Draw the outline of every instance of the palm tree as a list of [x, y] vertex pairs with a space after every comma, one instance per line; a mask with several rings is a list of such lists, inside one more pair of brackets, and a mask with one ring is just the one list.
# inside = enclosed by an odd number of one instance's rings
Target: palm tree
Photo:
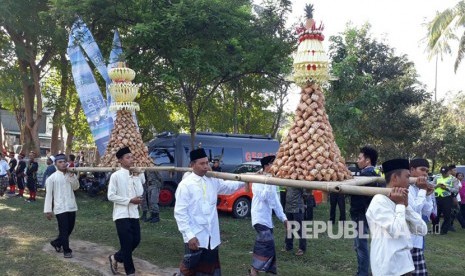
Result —
[[[427, 40], [427, 50], [429, 53], [429, 58], [440, 55], [442, 60], [442, 54], [451, 54], [451, 49], [449, 43], [452, 40], [457, 40], [458, 38], [455, 34], [460, 28], [465, 27], [465, 1], [461, 0], [453, 7], [445, 10], [441, 12], [437, 12], [435, 17], [431, 21], [426, 24], [428, 32], [426, 40]], [[455, 61], [454, 67], [455, 73], [465, 54], [465, 32], [463, 32], [460, 37], [456, 60]]]

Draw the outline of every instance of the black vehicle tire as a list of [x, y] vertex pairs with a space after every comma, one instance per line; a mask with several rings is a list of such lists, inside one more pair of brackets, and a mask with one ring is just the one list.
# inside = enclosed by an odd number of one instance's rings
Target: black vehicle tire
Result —
[[175, 188], [171, 186], [167, 185], [165, 185], [160, 189], [159, 200], [159, 206], [173, 206], [175, 201]]
[[233, 217], [236, 218], [242, 219], [250, 215], [251, 209], [251, 200], [246, 197], [240, 197], [234, 202], [233, 207]]

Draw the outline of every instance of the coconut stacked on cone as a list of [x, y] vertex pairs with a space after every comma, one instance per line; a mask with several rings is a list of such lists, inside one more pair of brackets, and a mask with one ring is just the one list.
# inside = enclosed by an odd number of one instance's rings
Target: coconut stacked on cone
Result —
[[295, 179], [313, 181], [341, 181], [351, 178], [351, 174], [347, 167], [334, 138], [333, 132], [325, 108], [325, 100], [324, 95], [320, 87], [320, 83], [327, 81], [329, 77], [328, 70], [328, 61], [322, 45], [324, 38], [322, 34], [323, 28], [322, 23], [317, 28], [313, 16], [313, 5], [306, 5], [306, 12], [307, 20], [305, 26], [298, 27], [299, 39], [299, 44], [294, 61], [294, 81], [302, 88], [300, 102], [295, 113], [295, 119], [286, 138], [281, 144], [273, 165], [272, 170], [276, 177], [288, 179]]
[[104, 155], [101, 160], [100, 166], [109, 166], [114, 167], [118, 166], [118, 161], [115, 155], [118, 150], [125, 147], [129, 147], [134, 158], [134, 166], [139, 167], [152, 167], [153, 163], [148, 155], [148, 150], [143, 141], [133, 117], [133, 112], [139, 109], [139, 105], [133, 101], [138, 93], [140, 85], [131, 83], [135, 76], [134, 70], [126, 67], [124, 63], [119, 63], [117, 68], [113, 68], [109, 70], [109, 76], [114, 82], [108, 87], [113, 99], [109, 109], [116, 112], [116, 118], [109, 142]]

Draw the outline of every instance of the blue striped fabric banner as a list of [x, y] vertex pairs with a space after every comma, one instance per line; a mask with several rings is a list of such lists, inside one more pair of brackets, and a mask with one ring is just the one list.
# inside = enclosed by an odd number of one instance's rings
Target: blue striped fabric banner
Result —
[[67, 52], [71, 62], [72, 68], [72, 73], [73, 77], [82, 107], [87, 119], [100, 156], [103, 156], [110, 138], [111, 131], [113, 128], [113, 120], [108, 111], [108, 107], [103, 97], [99, 87], [80, 47], [80, 45], [105, 80], [108, 94], [108, 84], [111, 83], [102, 55], [92, 35], [83, 21], [79, 18], [73, 25], [70, 35]]

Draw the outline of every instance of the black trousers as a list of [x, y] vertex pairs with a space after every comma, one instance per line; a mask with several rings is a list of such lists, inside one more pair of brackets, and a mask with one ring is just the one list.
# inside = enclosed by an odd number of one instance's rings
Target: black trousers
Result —
[[[299, 241], [299, 249], [300, 249], [305, 252], [307, 247], [306, 238], [302, 235], [303, 226], [302, 222], [304, 221], [304, 214], [302, 213], [286, 213], [286, 216], [289, 221], [296, 221], [300, 226], [299, 231], [298, 229], [298, 234], [300, 238]], [[288, 251], [293, 249], [293, 241], [294, 237], [292, 236], [288, 238], [287, 234], [288, 234], [286, 231], [285, 244], [285, 249]]]
[[64, 212], [66, 213], [57, 214], [56, 216], [58, 224], [59, 232], [59, 236], [51, 243], [55, 245], [55, 246], [62, 247], [65, 254], [66, 253], [71, 253], [72, 251], [69, 246], [69, 237], [74, 229], [76, 217], [76, 212]]
[[114, 257], [117, 262], [122, 262], [124, 265], [125, 271], [127, 275], [135, 273], [135, 269], [132, 256], [132, 252], [134, 251], [139, 244], [141, 239], [139, 219], [123, 218], [125, 219], [119, 219], [115, 221], [118, 236], [120, 243], [120, 250], [114, 254]]
[[437, 232], [439, 223], [440, 219], [442, 213], [444, 219], [443, 223], [440, 228], [440, 233], [443, 234], [447, 234], [448, 231], [451, 224], [451, 214], [453, 202], [452, 200], [452, 196], [448, 196], [446, 197], [436, 197], [437, 205], [437, 215], [434, 221], [433, 222], [433, 229]]
[[37, 190], [37, 179], [28, 176], [27, 179], [27, 187], [29, 190], [29, 192], [36, 192]]
[[335, 222], [336, 214], [336, 206], [339, 206], [339, 213], [340, 211], [339, 221], [345, 221], [346, 219], [345, 199], [345, 197], [343, 194], [335, 193], [330, 193], [330, 221]]
[[281, 205], [283, 208], [283, 209], [285, 208], [286, 200], [286, 191], [280, 191], [280, 201]]
[[16, 182], [17, 180], [18, 189], [23, 189], [21, 190], [25, 189], [24, 180], [24, 176], [22, 175], [18, 176], [17, 175]]
[[460, 207], [460, 214], [458, 215], [461, 215], [463, 220], [465, 221], [465, 204], [463, 204], [459, 203]]

